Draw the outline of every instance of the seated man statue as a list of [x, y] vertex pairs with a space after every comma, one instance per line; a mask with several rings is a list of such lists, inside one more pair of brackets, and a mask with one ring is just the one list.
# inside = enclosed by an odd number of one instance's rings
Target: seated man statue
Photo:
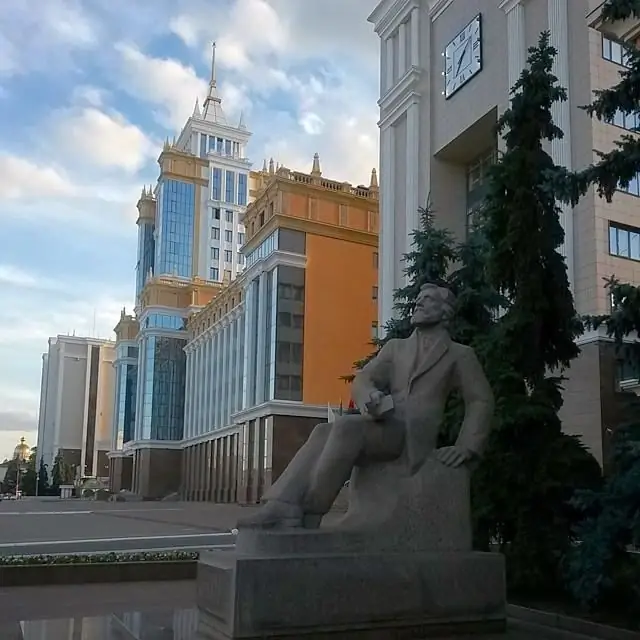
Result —
[[[451, 341], [446, 325], [454, 312], [455, 296], [447, 288], [427, 283], [420, 290], [412, 318], [413, 332], [409, 338], [389, 340], [374, 358], [358, 373], [353, 382], [353, 398], [361, 414], [340, 416], [332, 423], [319, 424], [263, 498], [265, 502], [258, 511], [238, 523], [239, 527], [317, 528], [355, 467], [376, 463], [401, 460], [407, 475], [415, 474], [433, 454], [440, 464], [453, 468], [467, 464], [480, 455], [490, 429], [493, 410], [493, 394], [472, 348]], [[465, 404], [465, 416], [455, 445], [436, 449], [446, 401], [453, 388], [460, 391]]]

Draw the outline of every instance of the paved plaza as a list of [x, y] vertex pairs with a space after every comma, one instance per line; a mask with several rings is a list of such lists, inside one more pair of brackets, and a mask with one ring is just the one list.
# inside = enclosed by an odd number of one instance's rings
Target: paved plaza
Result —
[[233, 536], [230, 532], [235, 525], [240, 514], [251, 508], [207, 503], [161, 502], [104, 503], [91, 501], [26, 498], [20, 501], [0, 501], [0, 555], [54, 553], [99, 552], [118, 550], [196, 549], [233, 544]]

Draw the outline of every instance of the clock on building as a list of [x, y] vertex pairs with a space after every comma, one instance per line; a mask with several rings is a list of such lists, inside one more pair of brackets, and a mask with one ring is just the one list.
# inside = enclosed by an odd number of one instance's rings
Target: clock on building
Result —
[[482, 68], [482, 48], [481, 15], [479, 14], [460, 32], [454, 37], [446, 47], [443, 55], [445, 59], [445, 68], [444, 72], [445, 86], [444, 92], [445, 98], [449, 98], [479, 72]]

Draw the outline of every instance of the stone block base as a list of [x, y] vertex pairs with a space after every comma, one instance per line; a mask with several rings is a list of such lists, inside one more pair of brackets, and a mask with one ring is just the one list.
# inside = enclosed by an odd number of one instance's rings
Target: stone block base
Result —
[[221, 550], [202, 553], [198, 564], [197, 593], [201, 637], [215, 639], [301, 638], [380, 639], [442, 637], [465, 634], [500, 633], [506, 628], [506, 608], [504, 559], [500, 554], [471, 552], [463, 553], [425, 552], [421, 553], [303, 554], [260, 556]]

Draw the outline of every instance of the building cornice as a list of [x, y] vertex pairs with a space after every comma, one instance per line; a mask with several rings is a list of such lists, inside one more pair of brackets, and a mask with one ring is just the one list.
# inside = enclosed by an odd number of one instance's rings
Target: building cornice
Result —
[[419, 8], [420, 4], [419, 0], [396, 0], [392, 3], [388, 2], [382, 2], [369, 16], [368, 21], [374, 23], [374, 31], [383, 39], [385, 39], [394, 32], [409, 15], [414, 8]]
[[192, 437], [182, 441], [182, 448], [186, 448], [197, 445], [216, 440], [222, 437], [238, 433], [239, 429], [239, 424], [233, 424]]
[[524, 0], [502, 0], [498, 8], [502, 10], [506, 13], [508, 13], [513, 10], [516, 6], [524, 4]]
[[387, 91], [378, 101], [378, 105], [382, 111], [394, 111], [398, 104], [401, 104], [409, 94], [420, 96], [415, 91], [419, 82], [421, 74], [421, 69], [412, 64], [399, 81]]
[[455, 0], [431, 0], [429, 7], [429, 15], [432, 22], [439, 18], [453, 2]]
[[267, 416], [274, 415], [315, 418], [327, 420], [328, 415], [328, 410], [327, 406], [319, 405], [310, 405], [295, 401], [274, 400], [237, 412], [230, 417], [237, 425], [248, 421]]
[[384, 115], [384, 116], [378, 123], [378, 127], [382, 130], [393, 124], [412, 106], [420, 103], [421, 98], [421, 94], [414, 92], [408, 92], [401, 101], [397, 103], [391, 111]]
[[182, 448], [181, 441], [146, 440], [138, 440], [136, 441], [130, 441], [125, 444], [122, 451], [124, 455], [130, 454], [137, 450], [146, 449], [164, 449], [179, 450]]

